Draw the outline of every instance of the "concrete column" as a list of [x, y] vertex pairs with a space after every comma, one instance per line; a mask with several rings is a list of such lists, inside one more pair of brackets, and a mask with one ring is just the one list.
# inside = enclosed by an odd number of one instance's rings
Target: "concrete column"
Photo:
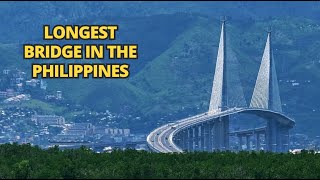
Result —
[[200, 147], [199, 142], [199, 136], [200, 138], [199, 133], [199, 126], [197, 125], [194, 127], [195, 131], [195, 139], [194, 143], [195, 141], [195, 146], [194, 150], [197, 151], [199, 150], [199, 145]]
[[206, 151], [211, 151], [209, 150], [210, 134], [210, 122], [205, 123], [203, 124], [204, 128], [204, 145], [203, 150]]
[[282, 127], [281, 129], [281, 133], [280, 137], [281, 137], [280, 139], [281, 143], [280, 152], [288, 152], [289, 150], [289, 142], [290, 144], [289, 137], [289, 129], [285, 127]]
[[219, 151], [228, 150], [229, 148], [229, 116], [224, 116], [226, 117], [222, 117], [215, 119], [214, 132], [215, 132], [214, 137], [214, 146], [216, 150], [221, 150]]
[[256, 151], [260, 151], [261, 146], [260, 145], [260, 133], [256, 133]]
[[220, 125], [221, 123], [219, 118], [218, 118], [214, 120], [214, 136], [213, 140], [214, 144], [214, 149], [215, 151], [220, 150]]
[[282, 128], [278, 125], [277, 124], [277, 128], [276, 141], [276, 145], [277, 143], [276, 147], [276, 151], [278, 152], [282, 152], [284, 150], [282, 149], [283, 147], [282, 139], [283, 141], [282, 134]]
[[286, 151], [287, 153], [290, 149], [290, 139], [289, 128], [285, 130], [286, 140], [286, 145], [287, 143], [286, 147]]
[[184, 129], [182, 132], [183, 139], [182, 140], [182, 146], [181, 148], [184, 152], [187, 148], [188, 134], [186, 130]]
[[198, 151], [201, 151], [202, 149], [202, 145], [203, 147], [202, 142], [202, 125], [200, 125], [202, 124], [198, 125]]
[[201, 130], [201, 125], [197, 125], [197, 143], [198, 147], [197, 145], [197, 150], [200, 151], [202, 146], [201, 141], [201, 135], [202, 131], [201, 133], [202, 128]]
[[267, 148], [267, 139], [266, 130], [260, 135], [263, 135], [264, 139], [264, 142], [263, 147], [264, 151], [268, 151]]
[[266, 147], [267, 151], [278, 152], [279, 150], [279, 144], [280, 146], [279, 138], [280, 140], [279, 133], [279, 125], [276, 120], [272, 119], [268, 119], [266, 133]]
[[189, 153], [190, 152], [191, 152], [193, 148], [193, 132], [192, 128], [188, 128], [187, 130], [188, 134], [188, 141], [187, 139], [188, 144], [188, 148], [187, 148]]
[[246, 135], [246, 146], [247, 150], [250, 150], [250, 135]]
[[225, 149], [225, 142], [224, 142], [225, 140], [224, 135], [225, 129], [225, 125], [224, 118], [220, 118], [220, 122], [219, 131], [220, 131], [219, 136], [219, 147], [220, 151], [226, 150]]
[[201, 133], [200, 139], [201, 143], [201, 151], [206, 151], [206, 142], [205, 144], [206, 139], [205, 128], [205, 124], [204, 123], [200, 125]]
[[196, 149], [196, 128], [194, 125], [192, 128], [193, 134], [192, 143], [193, 143], [192, 147], [192, 151], [195, 151]]
[[222, 144], [223, 142], [222, 146], [223, 150], [229, 150], [229, 116], [225, 116], [227, 117], [223, 117], [223, 125], [222, 140]]
[[209, 129], [208, 134], [209, 138], [208, 143], [208, 148], [209, 152], [212, 152], [213, 148], [213, 138], [214, 140], [213, 136], [213, 132], [214, 122], [213, 121], [209, 121], [209, 125], [208, 123]]
[[242, 139], [242, 135], [238, 135], [239, 141], [239, 149], [241, 152], [243, 143]]
[[173, 138], [174, 138], [174, 143], [179, 146], [181, 146], [181, 133], [177, 133]]

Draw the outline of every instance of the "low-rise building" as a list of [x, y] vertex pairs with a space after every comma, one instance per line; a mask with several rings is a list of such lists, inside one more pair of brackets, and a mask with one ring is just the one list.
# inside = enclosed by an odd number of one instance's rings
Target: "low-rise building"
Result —
[[16, 94], [14, 90], [15, 89], [6, 89], [6, 94], [7, 92], [6, 96], [9, 97], [14, 97]]
[[67, 130], [65, 134], [70, 135], [76, 135], [83, 136], [87, 135], [87, 130], [79, 130], [69, 129], [71, 130]]
[[37, 79], [30, 79], [32, 80], [25, 81], [26, 85], [26, 86], [30, 86], [35, 87], [39, 84], [39, 80]]
[[5, 91], [0, 91], [0, 98], [6, 98], [7, 96], [7, 92]]
[[102, 135], [106, 134], [105, 128], [101, 127], [95, 127], [94, 130], [94, 134], [101, 134]]
[[93, 134], [94, 130], [94, 126], [90, 123], [75, 123], [73, 124], [68, 128], [67, 132], [72, 131], [80, 131], [85, 132], [85, 135], [89, 135]]
[[105, 130], [105, 134], [112, 136], [129, 136], [130, 134], [130, 129], [126, 129], [110, 128], [106, 128]]
[[60, 116], [52, 115], [33, 115], [31, 118], [31, 120], [35, 122], [37, 124], [42, 125], [40, 126], [51, 125], [63, 125], [65, 124], [65, 120], [64, 117]]
[[46, 95], [45, 98], [46, 100], [50, 100], [55, 99], [57, 98], [53, 95]]
[[9, 99], [4, 100], [4, 103], [13, 103], [22, 101], [27, 100], [31, 99], [30, 98], [30, 95], [26, 94], [21, 94], [13, 97], [7, 98]]
[[10, 70], [8, 69], [4, 69], [3, 72], [3, 74], [8, 75], [10, 72]]
[[57, 100], [61, 100], [62, 98], [62, 91], [56, 91], [56, 98]]
[[49, 141], [52, 142], [68, 143], [73, 142], [81, 142], [85, 141], [85, 139], [84, 135], [67, 134], [66, 134], [59, 134], [55, 136]]

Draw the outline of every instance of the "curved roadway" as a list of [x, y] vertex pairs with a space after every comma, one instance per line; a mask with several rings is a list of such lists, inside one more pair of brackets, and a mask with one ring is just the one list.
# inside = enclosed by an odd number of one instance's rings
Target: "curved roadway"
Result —
[[228, 110], [214, 114], [203, 113], [198, 115], [179, 120], [173, 123], [166, 124], [154, 130], [148, 135], [147, 140], [148, 145], [152, 150], [156, 152], [167, 153], [177, 152], [179, 153], [184, 151], [178, 147], [173, 141], [174, 135], [180, 131], [191, 126], [216, 118], [230, 115], [238, 113], [251, 113], [255, 114], [259, 116], [268, 117], [277, 117], [277, 119], [280, 123], [288, 126], [293, 127], [295, 123], [292, 119], [286, 116], [279, 112], [264, 109], [242, 108], [233, 108]]

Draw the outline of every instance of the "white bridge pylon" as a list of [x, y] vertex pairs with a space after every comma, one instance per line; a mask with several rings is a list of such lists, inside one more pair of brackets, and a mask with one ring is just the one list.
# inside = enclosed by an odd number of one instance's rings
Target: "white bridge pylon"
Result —
[[266, 43], [261, 63], [253, 93], [252, 98], [250, 104], [250, 108], [257, 108], [268, 109], [280, 112], [282, 112], [281, 103], [279, 92], [277, 76], [273, 56], [271, 45], [271, 32], [268, 32], [267, 40]]
[[215, 69], [215, 73], [213, 82], [213, 86], [211, 96], [208, 114], [212, 114], [220, 112], [221, 112], [223, 93], [223, 83], [224, 75], [225, 55], [225, 34], [224, 30], [225, 22], [222, 23], [220, 39], [218, 50], [216, 65]]
[[238, 61], [235, 53], [230, 46], [228, 46], [229, 39], [226, 35], [226, 20], [222, 21], [220, 38], [218, 50], [214, 76], [209, 108], [208, 114], [215, 114], [226, 110], [230, 108], [239, 107], [248, 107], [244, 96], [243, 89], [239, 76], [239, 70], [240, 70]]

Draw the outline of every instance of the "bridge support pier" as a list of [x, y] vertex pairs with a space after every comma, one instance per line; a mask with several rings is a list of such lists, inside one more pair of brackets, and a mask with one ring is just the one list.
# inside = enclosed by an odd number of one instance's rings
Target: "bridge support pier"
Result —
[[197, 125], [198, 133], [198, 141], [197, 139], [198, 145], [198, 149], [196, 150], [201, 151], [202, 149], [202, 125]]
[[242, 135], [238, 135], [239, 143], [239, 151], [243, 150], [242, 149], [243, 142], [242, 139], [243, 138]]
[[[188, 152], [197, 151], [222, 151], [229, 150], [229, 136], [234, 136], [238, 137], [239, 141], [239, 146], [238, 150], [240, 151], [245, 149], [250, 151], [253, 150], [260, 151], [262, 146], [264, 150], [275, 152], [285, 152], [289, 150], [289, 132], [290, 126], [282, 125], [280, 121], [276, 119], [268, 119], [266, 128], [264, 127], [246, 130], [233, 132], [229, 133], [229, 117], [227, 116], [218, 118], [212, 119], [183, 129], [175, 134], [173, 139], [175, 144], [184, 151], [190, 151]], [[265, 146], [261, 144], [262, 135], [265, 142]], [[241, 147], [246, 144], [246, 148]]]
[[223, 130], [224, 128], [223, 133], [223, 145], [224, 149], [222, 150], [229, 150], [229, 116], [227, 116], [223, 118]]
[[197, 151], [198, 150], [199, 142], [199, 130], [198, 126], [193, 126], [194, 135], [193, 138], [194, 136], [193, 141], [193, 151]]
[[181, 133], [177, 133], [174, 138], [174, 142], [179, 146], [181, 146]]
[[199, 151], [201, 150], [201, 125], [197, 125], [196, 128], [196, 149], [194, 150]]
[[213, 138], [213, 151], [216, 151], [220, 149], [219, 146], [220, 148], [219, 144], [220, 146], [220, 119], [216, 119], [214, 120], [213, 133], [214, 131]]
[[281, 150], [280, 146], [281, 148], [281, 145], [282, 147], [280, 139], [281, 135], [280, 124], [274, 119], [269, 119], [267, 123], [266, 138], [266, 147], [267, 151], [278, 152], [282, 151]]
[[209, 146], [210, 140], [210, 124], [209, 122], [203, 125], [204, 131], [204, 135], [203, 133], [204, 139], [204, 145], [203, 150], [206, 151], [210, 151], [210, 146], [209, 148], [210, 144]]
[[209, 152], [212, 152], [213, 150], [213, 144], [214, 146], [213, 141], [214, 137], [213, 139], [214, 135], [213, 137], [214, 131], [213, 127], [214, 129], [214, 121], [209, 121], [208, 127], [209, 125], [209, 132], [208, 130], [209, 134], [209, 142], [208, 146]]
[[229, 116], [224, 116], [226, 117], [221, 117], [215, 120], [214, 128], [215, 136], [214, 138], [215, 150], [219, 150], [221, 151], [228, 150], [229, 148]]
[[250, 150], [251, 149], [250, 146], [250, 137], [251, 137], [248, 133], [246, 136], [246, 150]]
[[190, 128], [188, 128], [187, 131], [188, 135], [187, 146], [187, 151], [190, 152], [192, 151], [193, 143], [193, 130]]
[[267, 147], [266, 147], [268, 151], [279, 152], [287, 152], [289, 149], [289, 128], [287, 127], [281, 126], [280, 123], [273, 119], [269, 120], [268, 119], [266, 136], [266, 141]]
[[260, 133], [256, 133], [256, 151], [260, 151], [261, 147], [260, 142]]
[[288, 152], [289, 150], [289, 129], [285, 127], [282, 127], [280, 133], [281, 131], [280, 138], [280, 146], [281, 144], [280, 151], [283, 152]]
[[193, 133], [192, 140], [192, 152], [195, 151], [196, 147], [196, 128], [194, 127], [192, 127], [192, 135]]
[[200, 143], [201, 141], [201, 146], [200, 150], [202, 151], [206, 151], [206, 145], [205, 140], [206, 142], [205, 126], [206, 125], [202, 124], [200, 126], [201, 134]]
[[188, 142], [187, 144], [188, 140], [188, 134], [187, 130], [183, 130], [182, 136], [183, 138], [182, 146], [182, 150], [184, 151], [188, 149]]

